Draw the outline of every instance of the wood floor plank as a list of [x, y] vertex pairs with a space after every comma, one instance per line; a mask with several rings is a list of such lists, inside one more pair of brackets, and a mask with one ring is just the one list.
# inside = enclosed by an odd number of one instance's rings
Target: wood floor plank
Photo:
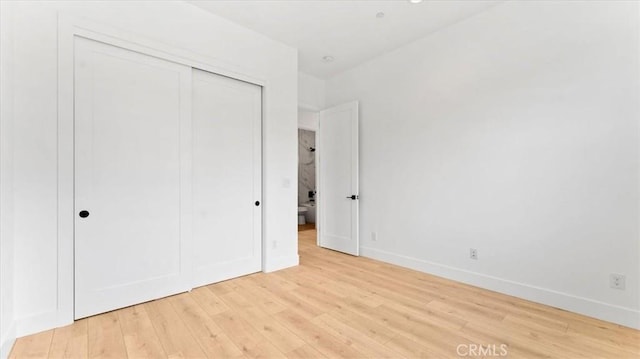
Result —
[[271, 316], [265, 309], [260, 307], [258, 301], [248, 302], [240, 293], [232, 292], [222, 296], [225, 301], [241, 316], [257, 331], [265, 338], [278, 348], [281, 352], [286, 353], [290, 352], [304, 345], [304, 341], [282, 325]]
[[125, 308], [116, 312], [118, 315], [125, 345], [129, 358], [162, 358], [167, 356], [158, 337], [155, 332], [152, 324], [143, 306], [137, 305], [131, 307]]
[[281, 324], [273, 317], [266, 317], [253, 320], [251, 318], [247, 318], [250, 324], [281, 351], [285, 353], [293, 351], [305, 345], [304, 341], [291, 331]]
[[115, 312], [109, 312], [88, 318], [88, 358], [123, 358], [127, 357], [127, 353], [117, 313]]
[[216, 295], [206, 287], [200, 287], [192, 290], [191, 293], [192, 298], [198, 302], [199, 306], [211, 315], [220, 313], [225, 311], [229, 309], [227, 305]]
[[354, 327], [350, 326], [348, 322], [344, 322], [328, 314], [324, 314], [313, 319], [312, 322], [319, 327], [334, 335], [334, 337], [341, 338], [349, 338], [352, 347], [362, 353], [367, 357], [372, 358], [402, 358], [402, 355], [368, 336]]
[[306, 342], [325, 355], [331, 358], [360, 358], [367, 357], [363, 354], [314, 324], [305, 318], [291, 310], [286, 310], [273, 316], [295, 333], [302, 337]]
[[[508, 350], [510, 356], [527, 358], [538, 358], [555, 357], [546, 347], [544, 342], [538, 343], [525, 335], [516, 332], [513, 328], [508, 328], [492, 323], [470, 322], [462, 330], [465, 336], [470, 338], [477, 343], [485, 345], [498, 344], [507, 344]], [[567, 358], [582, 357], [582, 355], [577, 355], [571, 352], [565, 352]], [[539, 334], [533, 333], [533, 338]]]
[[296, 289], [288, 291], [284, 291], [280, 288], [271, 286], [267, 288], [267, 291], [278, 297], [280, 301], [286, 305], [289, 310], [294, 310], [299, 314], [309, 319], [311, 319], [323, 313], [323, 310], [317, 307], [300, 297], [292, 294]]
[[321, 289], [317, 290], [312, 288], [307, 288], [305, 289], [298, 289], [290, 292], [290, 295], [294, 296], [310, 304], [319, 309], [323, 312], [328, 312], [333, 310], [342, 308], [342, 302], [340, 298], [329, 293]]
[[142, 304], [147, 313], [156, 333], [159, 338], [165, 352], [169, 358], [201, 358], [206, 356], [195, 339], [190, 333], [180, 316], [176, 312], [171, 303], [171, 297]]
[[9, 358], [43, 358], [48, 356], [54, 334], [54, 330], [50, 330], [23, 338], [15, 343]]
[[501, 322], [504, 318], [505, 314], [478, 306], [471, 303], [462, 303], [449, 301], [445, 302], [438, 300], [434, 300], [425, 305], [428, 308], [436, 311], [440, 311], [461, 320], [468, 321]]
[[359, 330], [366, 335], [381, 343], [385, 343], [398, 334], [384, 324], [379, 323], [376, 319], [372, 318], [367, 315], [362, 315], [345, 308], [328, 313], [332, 316], [344, 322], [349, 323], [349, 325]]
[[602, 325], [598, 323], [595, 324], [578, 320], [574, 320], [569, 322], [567, 333], [582, 336], [590, 340], [607, 343], [607, 344], [616, 346], [624, 350], [636, 353], [640, 353], [640, 331], [631, 331], [619, 326]]
[[366, 258], [350, 256], [316, 246], [316, 230], [305, 230], [299, 234], [300, 265], [272, 273], [258, 273], [194, 289], [190, 292], [77, 321], [72, 325], [17, 339], [10, 358], [83, 358], [87, 357], [136, 358], [186, 357], [191, 358], [434, 358], [460, 357], [457, 346], [474, 345], [490, 348], [506, 345], [509, 357], [536, 358], [640, 358], [640, 331], [446, 279]]
[[445, 312], [432, 310], [428, 307], [428, 303], [423, 304], [416, 309], [399, 303], [387, 302], [377, 307], [393, 312], [397, 315], [405, 317], [408, 321], [418, 323], [425, 323], [455, 330], [459, 330], [461, 328], [468, 322], [469, 318], [463, 318], [457, 317]]
[[292, 359], [321, 359], [328, 358], [308, 344], [305, 345], [297, 349], [286, 354], [287, 358]]
[[430, 347], [421, 344], [401, 335], [396, 335], [387, 342], [384, 345], [399, 353], [406, 358], [450, 358], [454, 357], [453, 352], [449, 355], [444, 355]]
[[[222, 298], [218, 297], [224, 304], [227, 310], [220, 312], [209, 306], [202, 307], [211, 319], [213, 319], [245, 357], [264, 357], [264, 355], [269, 355], [277, 357], [284, 357], [283, 353], [279, 350], [246, 321], [242, 315], [237, 312], [231, 307], [236, 304], [232, 299], [237, 297], [233, 296], [228, 301], [232, 306], [229, 306]], [[239, 305], [243, 308], [248, 307], [248, 303], [243, 300]], [[205, 300], [207, 295], [215, 295], [212, 293], [203, 293]], [[226, 291], [225, 295], [232, 293]]]
[[225, 294], [230, 292], [234, 290], [237, 285], [233, 280], [230, 280], [226, 281], [220, 282], [206, 286], [206, 288], [213, 292], [214, 294], [219, 295]]
[[272, 296], [264, 289], [254, 284], [251, 280], [246, 279], [243, 281], [239, 282], [240, 286], [236, 288], [235, 292], [247, 298], [253, 298], [253, 304], [260, 308], [264, 313], [273, 314], [281, 311], [287, 309], [287, 305], [278, 300]]
[[215, 315], [213, 318], [216, 323], [222, 327], [229, 337], [242, 352], [244, 356], [251, 358], [286, 358], [283, 352], [277, 348], [263, 336], [240, 314], [232, 310]]
[[49, 357], [54, 358], [66, 359], [79, 358], [84, 358], [88, 357], [88, 319], [82, 319], [70, 325], [69, 325], [55, 329], [49, 353]]
[[508, 314], [503, 318], [502, 322], [511, 326], [519, 327], [540, 332], [546, 332], [558, 334], [566, 333], [568, 326], [567, 322], [557, 326], [549, 326], [539, 320], [532, 320], [518, 316]]
[[429, 348], [431, 352], [439, 353], [439, 355], [451, 355], [451, 349], [456, 347], [459, 343], [473, 343], [473, 341], [456, 330], [449, 328], [414, 317], [410, 315], [404, 315], [390, 307], [382, 306], [372, 309], [369, 314], [388, 326], [399, 334], [425, 346]]
[[251, 298], [247, 298], [236, 292], [232, 290], [232, 292], [227, 293], [220, 296], [222, 299], [234, 312], [242, 314], [244, 316], [249, 316], [253, 318], [259, 318], [264, 317], [269, 315], [258, 308], [253, 302]]
[[[280, 276], [277, 276], [264, 274], [263, 273], [261, 277], [259, 273], [257, 276], [252, 276], [251, 280], [252, 279], [260, 279], [260, 286], [264, 285], [267, 286], [267, 289], [272, 289], [277, 288], [277, 290], [282, 292], [286, 292], [300, 288], [296, 283], [291, 282]], [[297, 273], [300, 267], [293, 267], [278, 271], [283, 273], [286, 272]]]
[[242, 353], [221, 329], [197, 303], [190, 293], [184, 293], [170, 298], [172, 304], [175, 310], [187, 326], [191, 334], [196, 340], [208, 358], [232, 358], [241, 357]]

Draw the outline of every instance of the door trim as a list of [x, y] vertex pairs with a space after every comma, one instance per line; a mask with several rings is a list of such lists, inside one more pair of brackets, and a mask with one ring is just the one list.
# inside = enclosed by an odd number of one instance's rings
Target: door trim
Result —
[[[21, 333], [31, 333], [67, 325], [74, 321], [74, 176], [74, 42], [76, 37], [80, 37], [196, 68], [254, 84], [262, 87], [262, 129], [266, 118], [265, 109], [265, 97], [269, 87], [269, 81], [248, 70], [235, 67], [216, 59], [172, 46], [107, 25], [74, 16], [58, 15], [58, 101], [57, 124], [57, 299], [55, 311], [44, 313], [38, 317], [43, 320], [30, 320], [30, 324], [21, 329]], [[265, 271], [265, 253], [264, 218], [261, 229], [262, 235], [262, 271]], [[264, 194], [264, 179], [261, 186]], [[264, 145], [262, 145], [262, 156], [264, 156]], [[264, 206], [260, 207], [264, 216]], [[264, 174], [264, 157], [262, 170]], [[261, 142], [264, 144], [264, 134]]]

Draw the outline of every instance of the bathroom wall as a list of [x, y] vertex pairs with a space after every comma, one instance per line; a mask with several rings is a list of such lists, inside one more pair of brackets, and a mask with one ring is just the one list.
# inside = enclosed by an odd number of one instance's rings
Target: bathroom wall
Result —
[[298, 151], [299, 155], [298, 172], [299, 183], [298, 186], [298, 205], [309, 201], [308, 192], [316, 189], [316, 176], [315, 153], [310, 151], [309, 148], [311, 147], [315, 148], [315, 133], [312, 131], [298, 129]]

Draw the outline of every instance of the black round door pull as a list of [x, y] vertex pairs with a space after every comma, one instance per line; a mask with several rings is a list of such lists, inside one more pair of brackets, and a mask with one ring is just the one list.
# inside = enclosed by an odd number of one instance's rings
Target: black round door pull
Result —
[[84, 218], [88, 217], [90, 213], [88, 212], [89, 211], [83, 210], [79, 212], [79, 216], [82, 218]]
[[259, 206], [260, 205], [260, 201], [256, 201], [255, 204], [255, 206]]

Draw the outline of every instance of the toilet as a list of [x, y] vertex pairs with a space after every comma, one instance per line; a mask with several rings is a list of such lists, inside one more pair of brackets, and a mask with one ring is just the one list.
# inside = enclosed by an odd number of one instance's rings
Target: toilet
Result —
[[308, 210], [308, 208], [303, 206], [299, 206], [298, 209], [298, 225], [302, 225], [306, 224], [305, 216], [305, 212], [309, 211]]
[[305, 218], [307, 223], [316, 223], [316, 206], [315, 202], [312, 201], [308, 202], [298, 205], [307, 209], [306, 213], [304, 213]]

